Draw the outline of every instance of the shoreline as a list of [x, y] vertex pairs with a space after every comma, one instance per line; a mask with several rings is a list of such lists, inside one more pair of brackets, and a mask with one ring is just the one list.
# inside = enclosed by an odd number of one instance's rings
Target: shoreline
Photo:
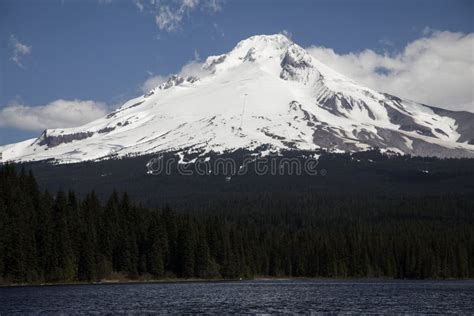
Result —
[[459, 279], [455, 278], [441, 279], [407, 279], [385, 278], [379, 278], [375, 277], [371, 278], [319, 278], [297, 277], [270, 277], [263, 276], [259, 277], [244, 279], [245, 278], [235, 279], [162, 279], [138, 280], [104, 280], [92, 282], [83, 282], [77, 281], [69, 282], [35, 283], [24, 283], [0, 284], [0, 288], [44, 287], [65, 286], [73, 286], [114, 285], [155, 284], [176, 284], [199, 283], [233, 283], [249, 281], [261, 282], [284, 281], [307, 281], [338, 282], [412, 282], [442, 281], [453, 282], [474, 281], [474, 279]]
[[[74, 281], [68, 282], [58, 282], [36, 283], [22, 283], [4, 284], [0, 284], [0, 288], [30, 287], [37, 287], [60, 286], [78, 286], [85, 285], [83, 286], [100, 285], [120, 285], [131, 284], [129, 285], [138, 284], [162, 284], [195, 283], [212, 283], [235, 282], [243, 281], [244, 280], [234, 279], [177, 279], [161, 279], [139, 280], [122, 280], [105, 280], [89, 282]], [[244, 279], [247, 280], [253, 280], [251, 279]]]

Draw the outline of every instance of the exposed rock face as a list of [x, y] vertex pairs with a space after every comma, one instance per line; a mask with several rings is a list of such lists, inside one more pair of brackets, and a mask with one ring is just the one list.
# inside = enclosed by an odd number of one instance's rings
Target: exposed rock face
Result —
[[246, 55], [243, 60], [248, 62], [252, 62], [256, 61], [256, 59], [255, 55], [256, 51], [255, 48], [250, 48], [252, 49], [249, 49]]
[[228, 55], [224, 54], [222, 55], [209, 57], [206, 61], [204, 65], [203, 64], [203, 69], [207, 70], [211, 72], [215, 72], [216, 65], [223, 63], [226, 60], [227, 56]]
[[122, 107], [112, 112], [105, 117], [110, 119], [117, 116], [117, 114], [118, 114], [124, 110], [133, 108], [138, 106], [142, 104], [145, 101], [141, 101], [133, 104], [126, 107]]
[[282, 69], [280, 75], [281, 78], [287, 80], [294, 80], [299, 81], [304, 83], [308, 82], [310, 78], [310, 74], [312, 69], [307, 68], [313, 68], [311, 56], [303, 49], [296, 45], [291, 45], [288, 49], [281, 62], [281, 67]]
[[[116, 127], [115, 126], [113, 127], [105, 127], [99, 130], [98, 129], [98, 133], [108, 133], [114, 130], [115, 130]], [[120, 123], [119, 127], [121, 125]]]
[[79, 127], [46, 131], [37, 139], [0, 147], [4, 160], [40, 160], [55, 159], [66, 162], [73, 162], [131, 155], [144, 155], [169, 151], [202, 155], [243, 150], [276, 152], [285, 150], [318, 151], [324, 150], [352, 152], [366, 150], [376, 147], [386, 151], [422, 156], [453, 157], [474, 157], [474, 113], [443, 110], [375, 91], [361, 85], [329, 68], [282, 34], [255, 36], [241, 41], [228, 53], [207, 58], [202, 68], [201, 79], [191, 76], [173, 75], [165, 82], [144, 95], [130, 100], [107, 116]]
[[37, 143], [41, 146], [54, 147], [62, 144], [69, 143], [76, 140], [82, 140], [90, 137], [94, 135], [94, 133], [92, 132], [80, 132], [72, 134], [58, 135], [51, 136], [47, 134], [47, 130], [46, 129], [40, 137], [40, 141]]
[[456, 120], [457, 126], [457, 130], [460, 134], [459, 142], [466, 142], [469, 144], [474, 145], [474, 113], [463, 111], [456, 112], [442, 109], [434, 107], [429, 107], [437, 114], [448, 117], [452, 118]]
[[185, 82], [193, 83], [199, 80], [198, 78], [194, 76], [182, 77], [178, 75], [174, 74], [176, 75], [173, 75], [165, 82], [159, 86], [160, 91], [161, 90], [165, 90], [170, 88], [174, 86], [177, 86]]
[[325, 124], [315, 126], [313, 137], [313, 141], [319, 145], [322, 149], [329, 150], [353, 151], [357, 150], [357, 146], [353, 143], [349, 142], [340, 135], [338, 130], [334, 128], [328, 126]]
[[391, 122], [395, 124], [400, 125], [400, 129], [406, 131], [414, 131], [422, 135], [434, 137], [433, 133], [429, 127], [421, 125], [415, 122], [415, 120], [410, 116], [394, 108], [384, 104]]

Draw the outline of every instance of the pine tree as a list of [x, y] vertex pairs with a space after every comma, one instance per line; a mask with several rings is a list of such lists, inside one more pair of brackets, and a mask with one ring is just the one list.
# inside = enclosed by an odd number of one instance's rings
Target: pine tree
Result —
[[53, 272], [55, 268], [54, 255], [54, 225], [52, 215], [52, 211], [54, 200], [47, 190], [41, 195], [41, 197], [37, 215], [36, 238], [37, 243], [36, 246], [38, 255], [39, 265], [41, 272], [41, 279], [46, 280]]
[[5, 275], [4, 259], [5, 255], [5, 241], [7, 237], [6, 234], [6, 218], [7, 220], [6, 208], [3, 201], [2, 196], [0, 193], [0, 284], [3, 283], [3, 279]]
[[82, 215], [80, 218], [80, 222], [78, 234], [79, 236], [78, 247], [78, 279], [82, 281], [93, 281], [107, 276], [108, 275], [107, 271], [98, 271], [97, 263], [98, 259], [98, 248], [96, 227], [98, 214], [101, 214], [101, 208], [98, 200], [94, 193], [93, 193], [86, 196], [79, 210]]
[[195, 257], [196, 255], [195, 262], [195, 270], [194, 275], [199, 278], [210, 278], [214, 277], [216, 272], [212, 271], [212, 265], [209, 248], [205, 237], [205, 233], [202, 231], [200, 231], [196, 246]]
[[156, 277], [162, 277], [165, 272], [165, 264], [167, 249], [167, 240], [166, 231], [159, 214], [155, 212], [151, 216], [151, 221], [148, 230], [147, 238], [148, 242], [147, 257], [147, 269], [150, 273]]
[[307, 195], [296, 207], [282, 197], [283, 201], [272, 201], [268, 196], [232, 202], [220, 213], [176, 214], [168, 205], [161, 211], [136, 206], [125, 193], [119, 200], [117, 192], [112, 193], [103, 207], [93, 191], [81, 201], [72, 191], [67, 194], [59, 191], [54, 199], [48, 192], [40, 193], [33, 175], [24, 169], [18, 174], [13, 166], [6, 165], [0, 168], [0, 282], [93, 281], [109, 277], [115, 271], [132, 278], [149, 273], [158, 278], [168, 275], [189, 278], [193, 277], [208, 278], [216, 277], [233, 278], [241, 276], [264, 275], [347, 277], [374, 277], [421, 278], [474, 277], [474, 240], [473, 217], [474, 199], [466, 196], [385, 198], [380, 200], [372, 197], [324, 197]]
[[178, 275], [185, 278], [189, 278], [194, 277], [195, 267], [195, 249], [196, 251], [193, 226], [189, 219], [185, 218], [181, 229], [178, 234], [177, 253], [177, 269]]
[[178, 273], [177, 269], [178, 265], [178, 234], [177, 219], [174, 213], [168, 205], [163, 208], [162, 215], [162, 219], [164, 223], [166, 231], [166, 235], [168, 238], [168, 252], [166, 253], [165, 268], [167, 270], [174, 273]]
[[53, 251], [55, 267], [56, 268], [51, 276], [52, 280], [64, 280], [68, 281], [73, 280], [76, 274], [76, 267], [72, 245], [71, 237], [69, 232], [71, 223], [68, 221], [71, 211], [68, 204], [67, 198], [64, 192], [59, 191], [56, 198], [53, 208]]
[[118, 194], [115, 190], [109, 198], [104, 208], [103, 213], [101, 211], [98, 228], [98, 234], [99, 248], [104, 257], [102, 261], [105, 263], [107, 261], [111, 263], [115, 271], [120, 271], [122, 267], [120, 263], [119, 264], [121, 254], [119, 249], [120, 237], [122, 234], [121, 230], [118, 210], [119, 206]]

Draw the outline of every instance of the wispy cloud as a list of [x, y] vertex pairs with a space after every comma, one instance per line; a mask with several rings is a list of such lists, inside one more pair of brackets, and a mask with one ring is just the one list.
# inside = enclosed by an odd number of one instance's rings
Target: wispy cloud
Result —
[[468, 110], [474, 112], [474, 93], [472, 88], [474, 81], [474, 33], [467, 34], [436, 31], [429, 28], [425, 28], [420, 38], [408, 44], [400, 53], [378, 53], [369, 49], [356, 53], [340, 54], [329, 48], [312, 46], [307, 50], [317, 59], [343, 74], [378, 91], [386, 92], [427, 104], [455, 110]]
[[10, 37], [10, 41], [11, 55], [10, 59], [18, 66], [24, 69], [24, 65], [22, 64], [22, 60], [23, 56], [31, 54], [32, 50], [32, 46], [29, 46], [21, 42], [12, 34]]
[[223, 7], [223, 0], [133, 0], [133, 1], [140, 12], [150, 13], [153, 14], [156, 24], [161, 31], [171, 32], [175, 32], [179, 30], [184, 22], [191, 16], [191, 14], [199, 10], [211, 14], [221, 11]]
[[223, 0], [209, 0], [205, 1], [205, 6], [212, 12], [218, 12], [222, 10], [223, 6]]
[[144, 6], [142, 0], [133, 0], [134, 4], [136, 5], [140, 12], [143, 12], [144, 8]]
[[64, 128], [78, 126], [89, 122], [93, 120], [104, 116], [109, 109], [105, 103], [87, 100], [88, 101], [78, 100], [66, 100], [60, 99], [44, 105], [34, 106], [26, 105], [18, 102], [14, 102], [0, 110], [0, 127], [16, 128], [21, 130], [40, 131], [49, 128]]
[[290, 39], [292, 39], [292, 35], [293, 36], [291, 32], [285, 29], [283, 30], [279, 33], [285, 36]]
[[146, 93], [151, 90], [155, 88], [167, 80], [167, 76], [158, 75], [154, 75], [151, 73], [149, 73], [149, 77], [140, 85], [140, 90], [142, 93]]
[[[201, 60], [199, 54], [196, 49], [194, 52], [194, 59], [189, 61], [182, 67], [178, 73], [178, 75], [185, 77], [190, 76], [194, 76], [199, 78], [203, 78], [211, 73], [207, 70], [203, 69], [204, 61]], [[164, 75], [155, 75], [147, 70], [148, 77], [140, 86], [139, 89], [142, 93], [146, 93], [151, 90], [155, 88], [168, 79], [172, 74]]]
[[173, 11], [170, 7], [166, 6], [164, 6], [159, 9], [159, 13], [155, 16], [155, 21], [158, 26], [160, 30], [164, 30], [169, 32], [174, 31], [176, 31], [181, 23], [183, 16], [183, 14], [179, 11]]

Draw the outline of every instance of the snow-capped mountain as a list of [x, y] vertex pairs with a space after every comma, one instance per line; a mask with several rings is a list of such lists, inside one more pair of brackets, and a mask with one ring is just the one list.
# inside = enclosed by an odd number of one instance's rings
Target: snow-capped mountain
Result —
[[111, 157], [148, 154], [164, 151], [173, 151], [205, 154], [211, 152], [233, 151], [238, 149], [275, 151], [292, 150], [360, 151], [375, 147], [396, 152], [422, 156], [455, 157], [474, 157], [474, 113], [456, 112], [439, 109], [371, 90], [334, 71], [308, 54], [305, 50], [282, 35], [261, 35], [242, 40], [230, 53], [208, 57], [202, 68], [203, 76], [173, 76], [167, 81], [144, 95], [129, 101], [105, 117], [75, 128], [45, 130], [38, 138], [0, 147], [3, 161], [20, 161], [54, 159], [60, 162], [76, 162]]

